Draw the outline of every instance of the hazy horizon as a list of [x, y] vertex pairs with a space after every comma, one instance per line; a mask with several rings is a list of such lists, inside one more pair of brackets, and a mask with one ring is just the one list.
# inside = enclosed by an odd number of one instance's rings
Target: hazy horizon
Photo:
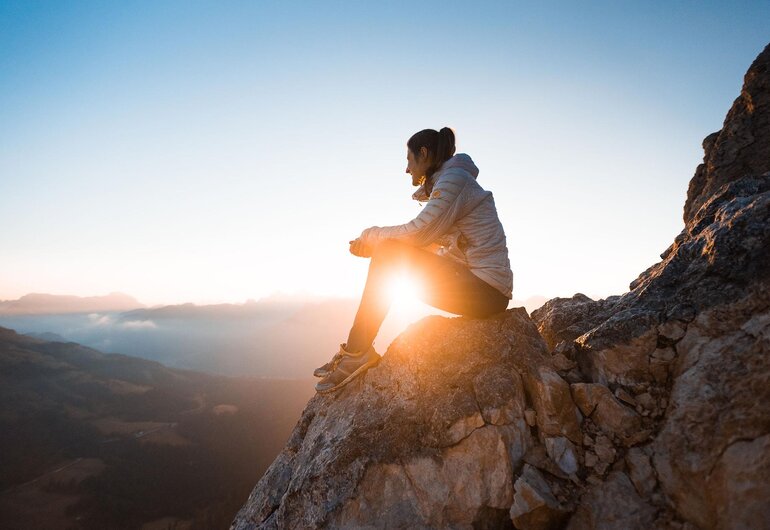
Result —
[[[157, 308], [190, 304], [200, 307], [220, 305], [243, 305], [284, 299], [301, 300], [309, 302], [327, 300], [359, 300], [357, 296], [324, 296], [305, 291], [299, 291], [289, 292], [277, 290], [258, 298], [248, 298], [244, 300], [219, 300], [208, 302], [195, 301], [188, 299], [182, 299], [177, 301], [148, 304], [129, 293], [118, 291], [111, 291], [107, 293], [102, 293], [82, 295], [74, 293], [30, 292], [22, 295], [17, 298], [0, 299], [0, 303], [17, 302], [21, 300], [36, 296], [47, 297], [74, 298], [80, 301], [92, 299], [105, 299], [113, 296], [122, 297], [128, 297], [135, 301], [144, 308]], [[509, 308], [518, 303], [523, 305], [527, 302], [541, 299], [545, 301], [554, 298], [536, 294], [523, 299], [515, 297], [509, 302]], [[441, 311], [421, 302], [414, 296], [405, 301], [410, 304], [423, 305], [430, 310]], [[597, 298], [586, 293], [582, 293], [592, 298]], [[0, 305], [0, 312], [4, 309]], [[573, 295], [580, 292], [576, 291]]]
[[[158, 361], [167, 366], [233, 376], [243, 375], [274, 378], [304, 378], [329, 357], [346, 338], [359, 303], [354, 298], [311, 298], [300, 296], [275, 296], [240, 304], [194, 305], [189, 304], [140, 307], [124, 294], [113, 293], [107, 297], [79, 298], [42, 294], [23, 301], [22, 305], [0, 300], [0, 326], [47, 340], [79, 343], [106, 353], [116, 353]], [[384, 353], [395, 338], [413, 324], [431, 315], [450, 317], [456, 316], [420, 303], [408, 296], [395, 299], [374, 343], [377, 351]], [[545, 300], [537, 299], [526, 308], [530, 312]]]

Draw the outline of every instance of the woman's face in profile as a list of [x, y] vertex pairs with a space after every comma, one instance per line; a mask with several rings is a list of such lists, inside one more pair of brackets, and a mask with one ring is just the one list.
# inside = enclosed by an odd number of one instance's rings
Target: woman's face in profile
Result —
[[412, 175], [412, 186], [419, 186], [422, 182], [429, 165], [429, 159], [427, 155], [427, 150], [424, 146], [420, 151], [422, 156], [417, 159], [412, 151], [407, 147], [407, 165], [406, 172]]

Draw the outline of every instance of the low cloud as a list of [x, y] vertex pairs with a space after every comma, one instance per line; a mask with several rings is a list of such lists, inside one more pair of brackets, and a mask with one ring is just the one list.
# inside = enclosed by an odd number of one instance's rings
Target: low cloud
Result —
[[101, 315], [97, 313], [92, 313], [88, 315], [88, 317], [91, 325], [98, 326], [109, 326], [112, 322], [112, 317], [109, 315]]
[[154, 329], [158, 327], [153, 321], [149, 320], [133, 320], [131, 321], [127, 321], [121, 324], [123, 328], [132, 329]]

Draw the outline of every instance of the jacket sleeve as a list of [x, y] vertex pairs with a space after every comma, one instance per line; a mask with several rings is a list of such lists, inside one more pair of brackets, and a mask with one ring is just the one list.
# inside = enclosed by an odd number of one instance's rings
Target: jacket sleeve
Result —
[[423, 247], [432, 243], [447, 232], [454, 224], [460, 215], [463, 206], [462, 202], [463, 192], [469, 177], [462, 172], [450, 170], [437, 182], [427, 203], [414, 220], [402, 225], [383, 227], [370, 227], [363, 231], [360, 237], [365, 245], [373, 248], [381, 241], [385, 239], [396, 239], [417, 247]]

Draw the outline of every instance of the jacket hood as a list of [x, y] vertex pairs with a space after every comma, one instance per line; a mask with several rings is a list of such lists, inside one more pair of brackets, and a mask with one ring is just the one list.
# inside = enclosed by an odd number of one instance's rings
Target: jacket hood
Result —
[[[442, 164], [442, 165], [434, 174], [434, 180], [441, 173], [451, 168], [457, 167], [467, 171], [476, 180], [480, 171], [467, 153], [458, 153], [453, 156]], [[412, 195], [412, 199], [423, 202], [427, 201], [429, 197], [425, 189], [425, 184], [422, 184]]]

